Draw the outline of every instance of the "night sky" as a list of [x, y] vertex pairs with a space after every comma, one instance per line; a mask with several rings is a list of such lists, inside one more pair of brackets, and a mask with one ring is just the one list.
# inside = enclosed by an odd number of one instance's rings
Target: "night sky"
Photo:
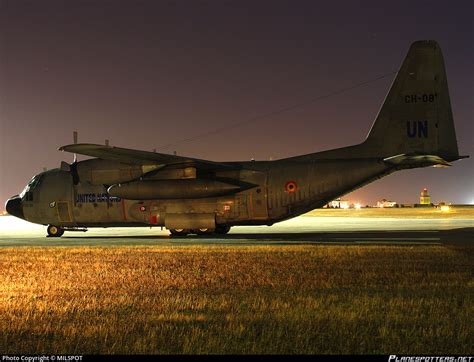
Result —
[[474, 130], [473, 126], [474, 86], [474, 1], [286, 1], [98, 1], [0, 0], [0, 211], [8, 197], [20, 192], [31, 177], [44, 169], [59, 167], [61, 159], [72, 163], [73, 155], [57, 151], [58, 147], [71, 143], [73, 130], [79, 131], [79, 143], [100, 143], [109, 138], [111, 145], [170, 153], [220, 161], [277, 159], [359, 143], [365, 138], [393, 79], [393, 75], [357, 88], [281, 113], [273, 112], [397, 71], [411, 43], [421, 39], [437, 39], [444, 54], [460, 154], [471, 155], [471, 159], [455, 162], [450, 169], [428, 168], [399, 172], [346, 196], [352, 200], [371, 205], [383, 198], [405, 203], [417, 201], [422, 187], [429, 187], [433, 202], [474, 203]]

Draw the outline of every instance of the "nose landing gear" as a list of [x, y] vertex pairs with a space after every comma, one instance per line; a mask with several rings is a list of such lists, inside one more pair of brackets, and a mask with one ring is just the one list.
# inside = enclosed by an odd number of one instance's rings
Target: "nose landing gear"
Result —
[[64, 229], [60, 227], [53, 225], [48, 225], [47, 229], [48, 237], [59, 237], [63, 235], [64, 233]]

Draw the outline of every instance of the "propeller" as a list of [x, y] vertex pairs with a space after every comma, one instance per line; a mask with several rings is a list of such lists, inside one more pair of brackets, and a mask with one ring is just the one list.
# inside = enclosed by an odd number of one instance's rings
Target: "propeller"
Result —
[[[79, 177], [77, 173], [77, 155], [78, 154], [74, 153], [74, 158], [72, 163], [70, 164], [64, 161], [61, 162], [60, 169], [64, 171], [70, 172], [73, 178], [73, 182], [76, 186], [79, 182]], [[77, 144], [78, 136], [78, 132], [74, 130], [73, 134], [73, 138], [74, 144]]]
[[[78, 133], [77, 131], [73, 131], [73, 143], [76, 144], [78, 143]], [[74, 164], [77, 163], [77, 155], [78, 154], [74, 153], [74, 157], [73, 162]]]

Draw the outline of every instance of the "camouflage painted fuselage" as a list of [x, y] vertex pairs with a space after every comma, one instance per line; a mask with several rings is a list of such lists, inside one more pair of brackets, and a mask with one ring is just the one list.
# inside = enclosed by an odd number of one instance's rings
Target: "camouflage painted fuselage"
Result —
[[216, 172], [205, 176], [220, 179], [240, 180], [257, 186], [231, 195], [208, 198], [164, 200], [130, 200], [108, 196], [107, 185], [95, 185], [86, 181], [74, 184], [71, 173], [57, 169], [45, 172], [37, 176], [38, 182], [31, 190], [24, 190], [32, 195], [24, 199], [23, 206], [25, 219], [34, 223], [64, 226], [99, 226], [144, 225], [165, 226], [166, 214], [215, 214], [216, 224], [237, 225], [270, 225], [276, 222], [293, 217], [322, 206], [335, 198], [392, 172], [396, 169], [379, 159], [364, 158], [344, 159], [328, 159], [328, 152], [275, 161], [228, 162], [234, 169]]

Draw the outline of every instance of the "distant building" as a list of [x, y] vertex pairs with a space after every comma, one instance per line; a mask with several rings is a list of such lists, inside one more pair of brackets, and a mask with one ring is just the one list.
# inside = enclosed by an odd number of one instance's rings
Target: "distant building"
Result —
[[337, 208], [348, 209], [351, 205], [351, 203], [347, 200], [336, 199], [328, 203], [328, 208]]
[[396, 206], [397, 204], [397, 202], [395, 201], [390, 201], [385, 199], [381, 199], [383, 200], [377, 202], [377, 207], [382, 208], [391, 208]]
[[423, 205], [430, 205], [431, 203], [431, 198], [428, 192], [427, 188], [424, 188], [420, 194], [420, 204]]

